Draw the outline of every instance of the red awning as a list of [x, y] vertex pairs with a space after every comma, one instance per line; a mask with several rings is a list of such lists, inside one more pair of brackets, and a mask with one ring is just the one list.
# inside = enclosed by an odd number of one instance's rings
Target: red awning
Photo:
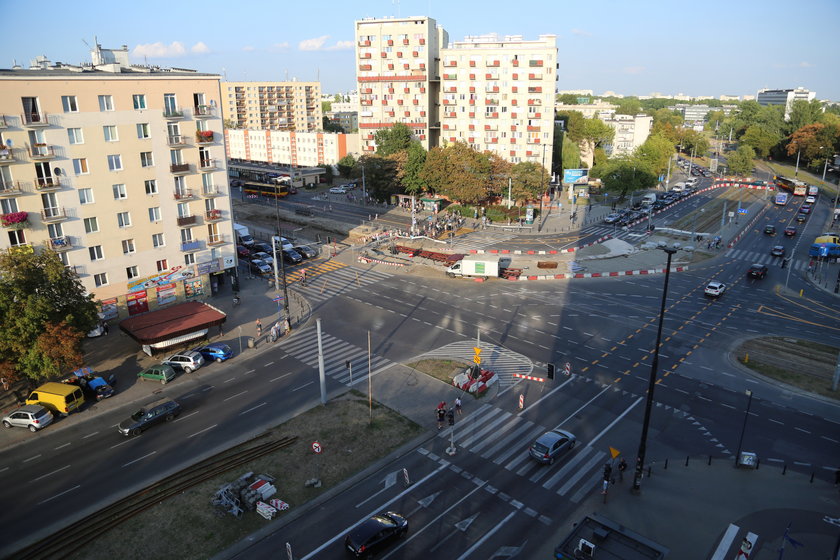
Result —
[[198, 302], [188, 302], [123, 320], [119, 325], [121, 330], [143, 345], [150, 345], [164, 341], [224, 323], [226, 319], [226, 314], [210, 305]]

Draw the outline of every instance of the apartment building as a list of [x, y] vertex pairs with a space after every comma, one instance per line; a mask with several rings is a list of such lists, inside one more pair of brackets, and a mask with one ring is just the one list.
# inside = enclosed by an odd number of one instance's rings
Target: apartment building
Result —
[[284, 130], [304, 132], [309, 131], [317, 131], [322, 129], [321, 90], [320, 82], [222, 82], [222, 111], [224, 120], [228, 123], [230, 128]]
[[615, 130], [615, 135], [611, 143], [604, 148], [608, 156], [621, 155], [629, 155], [646, 141], [651, 131], [653, 118], [644, 114], [634, 115], [617, 114], [613, 112], [598, 113], [598, 118]]
[[344, 131], [349, 133], [357, 131], [359, 126], [358, 115], [358, 111], [340, 112], [330, 111], [324, 114], [330, 121], [341, 126]]
[[98, 45], [91, 51], [93, 63], [75, 66], [36, 59], [30, 68], [0, 69], [0, 218], [0, 250], [55, 250], [66, 265], [74, 268], [85, 288], [99, 300], [107, 317], [134, 315], [169, 303], [208, 295], [235, 266], [235, 257], [220, 104], [220, 76], [129, 64], [127, 47], [107, 50]]
[[785, 107], [784, 112], [785, 121], [789, 119], [793, 102], [797, 100], [801, 100], [809, 102], [816, 98], [816, 93], [808, 90], [802, 87], [798, 87], [794, 89], [775, 90], [769, 89], [762, 89], [757, 92], [756, 100], [761, 106], [776, 105], [782, 105]]
[[270, 130], [225, 130], [227, 158], [295, 166], [315, 166], [323, 164], [335, 165], [342, 158], [349, 154], [359, 155], [359, 138], [357, 134], [346, 134], [315, 132], [297, 132]]
[[555, 108], [558, 111], [574, 111], [579, 112], [586, 118], [591, 118], [596, 117], [599, 113], [608, 112], [614, 112], [618, 107], [617, 105], [603, 101], [599, 99], [592, 103], [586, 104], [557, 104]]

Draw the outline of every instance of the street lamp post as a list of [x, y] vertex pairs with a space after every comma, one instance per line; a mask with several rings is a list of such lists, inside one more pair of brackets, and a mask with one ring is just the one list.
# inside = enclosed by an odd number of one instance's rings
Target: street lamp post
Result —
[[797, 153], [797, 158], [796, 162], [795, 175], [793, 176], [797, 177], [798, 176], [798, 172], [799, 164], [800, 160], [801, 150], [798, 150]]
[[287, 284], [285, 270], [285, 263], [283, 257], [282, 241], [278, 231], [278, 236], [272, 236], [272, 244], [274, 263], [273, 261], [275, 278], [275, 293], [279, 295], [280, 279], [278, 276], [278, 258], [277, 243], [280, 243], [280, 253], [279, 257], [280, 267], [280, 275], [282, 276], [283, 298], [283, 314], [280, 313], [281, 306], [278, 303], [278, 322], [282, 323], [285, 314], [285, 319], [289, 321], [289, 325], [291, 325], [291, 320], [289, 316], [289, 304]]
[[540, 209], [538, 225], [538, 232], [542, 231], [541, 230], [543, 219], [542, 211], [543, 209], [544, 187], [545, 165], [545, 152], [546, 144], [543, 144], [542, 147], [543, 154], [542, 155], [541, 177], [540, 188]]
[[741, 453], [743, 440], [747, 423], [748, 418], [751, 404], [752, 396], [752, 390], [746, 390], [746, 392], [748, 399], [746, 410], [738, 445], [738, 449], [736, 455], [736, 460], [735, 465], [737, 466], [739, 464], [739, 460]]
[[652, 361], [646, 400], [645, 410], [639, 447], [637, 455], [633, 485], [633, 491], [639, 492], [643, 475], [648, 431], [658, 370], [659, 352], [663, 327], [672, 256], [679, 250], [679, 246], [666, 246], [662, 243], [659, 247], [667, 253], [667, 261], [665, 275], [655, 347]]

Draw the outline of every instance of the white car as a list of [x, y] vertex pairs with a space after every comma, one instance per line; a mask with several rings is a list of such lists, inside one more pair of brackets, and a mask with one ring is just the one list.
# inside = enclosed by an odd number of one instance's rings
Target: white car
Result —
[[715, 281], [711, 281], [706, 287], [704, 292], [706, 296], [715, 297], [719, 297], [724, 293], [726, 289], [726, 285], [723, 283]]
[[349, 191], [348, 190], [345, 186], [341, 186], [331, 187], [329, 190], [330, 193], [335, 194], [345, 194]]
[[813, 196], [809, 196], [805, 198], [805, 203], [812, 204], [816, 202], [816, 197]]
[[272, 256], [265, 252], [257, 252], [253, 254], [252, 253], [252, 257], [263, 261], [270, 266], [273, 265], [274, 260]]
[[609, 224], [617, 221], [621, 218], [621, 214], [616, 213], [612, 213], [605, 217], [604, 222]]

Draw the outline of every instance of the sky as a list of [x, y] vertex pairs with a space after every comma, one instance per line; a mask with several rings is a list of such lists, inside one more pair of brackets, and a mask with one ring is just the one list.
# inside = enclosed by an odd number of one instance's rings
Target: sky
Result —
[[217, 73], [231, 81], [321, 81], [323, 93], [347, 92], [355, 88], [354, 21], [369, 17], [429, 15], [449, 33], [450, 41], [462, 40], [465, 36], [492, 33], [535, 39], [542, 34], [556, 34], [559, 53], [558, 90], [587, 89], [599, 94], [609, 90], [623, 95], [682, 94], [695, 96], [754, 95], [759, 88], [786, 89], [801, 86], [816, 92], [818, 98], [840, 101], [840, 0], [711, 0], [678, 3], [661, 0], [603, 0], [595, 2], [552, 0], [507, 1], [431, 0], [331, 0], [145, 1], [133, 3], [92, 0], [77, 3], [42, 0], [34, 13], [28, 3], [0, 0], [6, 28], [0, 68], [10, 68], [15, 61], [25, 67], [37, 55], [72, 64], [90, 62], [89, 47], [96, 41], [105, 48], [129, 47], [132, 62], [194, 69], [201, 72]]

